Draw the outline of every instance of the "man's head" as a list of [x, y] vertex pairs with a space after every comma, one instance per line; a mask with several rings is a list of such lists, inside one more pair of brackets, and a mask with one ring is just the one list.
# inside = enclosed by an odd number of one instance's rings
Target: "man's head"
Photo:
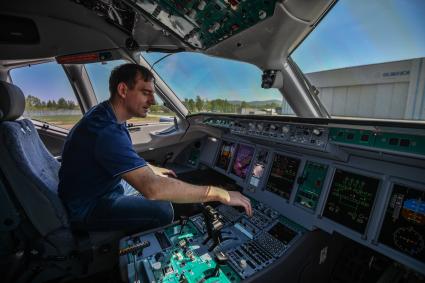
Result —
[[124, 111], [125, 117], [127, 119], [134, 117], [145, 117], [150, 106], [155, 104], [154, 93], [154, 78], [152, 73], [145, 67], [135, 64], [123, 64], [113, 69], [111, 73], [109, 81], [110, 99], [115, 105], [119, 105], [121, 111]]

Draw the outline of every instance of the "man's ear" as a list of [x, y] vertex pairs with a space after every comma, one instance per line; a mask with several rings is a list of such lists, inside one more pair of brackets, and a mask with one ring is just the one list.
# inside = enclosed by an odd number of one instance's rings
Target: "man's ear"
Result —
[[117, 87], [117, 92], [119, 97], [124, 98], [125, 98], [127, 93], [128, 89], [127, 85], [123, 82], [120, 82]]

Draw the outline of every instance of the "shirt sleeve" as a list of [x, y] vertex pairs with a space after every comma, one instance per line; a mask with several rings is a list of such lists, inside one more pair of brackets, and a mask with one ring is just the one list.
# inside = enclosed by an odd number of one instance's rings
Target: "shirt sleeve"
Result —
[[146, 161], [142, 158], [134, 151], [131, 140], [127, 132], [116, 125], [112, 125], [102, 130], [102, 132], [97, 137], [95, 149], [95, 156], [96, 160], [110, 175], [114, 177], [147, 165]]

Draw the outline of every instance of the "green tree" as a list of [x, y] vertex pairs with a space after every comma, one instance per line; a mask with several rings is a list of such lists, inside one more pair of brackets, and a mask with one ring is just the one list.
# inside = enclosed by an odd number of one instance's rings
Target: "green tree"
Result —
[[37, 109], [41, 108], [42, 104], [42, 101], [37, 97], [30, 95], [28, 95], [25, 100], [26, 107], [29, 109]]
[[200, 95], [196, 96], [196, 100], [195, 104], [198, 111], [199, 112], [201, 112], [203, 110], [204, 106], [204, 102], [200, 96], [198, 96]]
[[188, 102], [188, 108], [190, 112], [196, 112], [195, 109], [195, 101], [193, 99], [189, 99]]
[[57, 103], [57, 107], [60, 109], [67, 109], [67, 101], [63, 98], [59, 98], [58, 102]]

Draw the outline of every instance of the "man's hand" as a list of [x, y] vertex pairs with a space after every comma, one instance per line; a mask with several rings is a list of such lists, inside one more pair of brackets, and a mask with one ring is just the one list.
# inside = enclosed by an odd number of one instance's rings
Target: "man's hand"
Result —
[[251, 217], [252, 215], [252, 209], [251, 204], [249, 198], [246, 197], [240, 193], [235, 191], [229, 191], [216, 187], [212, 186], [207, 190], [207, 195], [210, 195], [213, 199], [215, 198], [224, 204], [234, 206], [240, 206], [244, 208], [247, 215]]
[[246, 214], [250, 217], [252, 216], [252, 209], [251, 204], [249, 199], [240, 193], [235, 191], [228, 191], [230, 197], [229, 201], [225, 203], [225, 204], [233, 206], [242, 206], [245, 210]]

